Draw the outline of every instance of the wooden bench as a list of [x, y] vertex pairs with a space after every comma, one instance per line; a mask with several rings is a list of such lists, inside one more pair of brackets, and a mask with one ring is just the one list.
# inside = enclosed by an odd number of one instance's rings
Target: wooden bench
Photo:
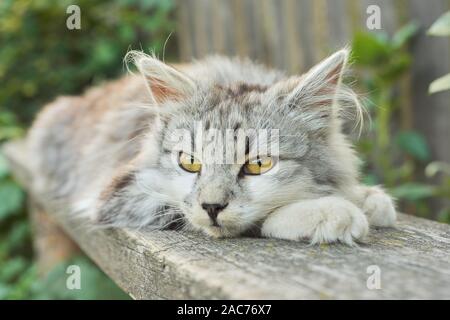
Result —
[[[403, 214], [399, 215], [398, 227], [394, 229], [372, 229], [366, 243], [355, 248], [342, 245], [310, 246], [306, 243], [257, 238], [213, 239], [197, 234], [173, 231], [162, 231], [146, 233], [116, 230], [87, 231], [75, 222], [49, 211], [45, 203], [40, 203], [30, 188], [31, 175], [26, 165], [34, 160], [28, 158], [22, 142], [15, 142], [4, 146], [3, 152], [8, 159], [15, 177], [28, 191], [37, 237], [49, 237], [38, 230], [50, 229], [55, 240], [37, 239], [37, 249], [51, 255], [53, 251], [61, 251], [63, 247], [72, 248], [71, 242], [63, 239], [62, 232], [56, 231], [59, 225], [88, 256], [125, 291], [134, 299], [209, 299], [213, 298], [236, 299], [430, 299], [450, 299], [450, 226]], [[379, 275], [381, 289], [374, 289], [372, 280]], [[55, 253], [60, 258], [66, 254]]]

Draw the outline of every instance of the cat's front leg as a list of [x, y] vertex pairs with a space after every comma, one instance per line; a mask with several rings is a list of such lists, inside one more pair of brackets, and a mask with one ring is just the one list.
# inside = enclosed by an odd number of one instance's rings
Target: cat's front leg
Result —
[[346, 199], [336, 196], [329, 196], [316, 199], [304, 200], [282, 207], [270, 214], [263, 224], [262, 229], [262, 236], [292, 240], [299, 240], [306, 239], [313, 243], [322, 243], [341, 242], [349, 245], [353, 245], [355, 241], [361, 240], [367, 235], [369, 228], [368, 221], [362, 210]]
[[370, 225], [377, 226], [386, 227], [395, 225], [396, 219], [396, 214], [395, 205], [393, 200], [381, 187], [375, 186], [360, 186], [358, 190], [360, 200], [361, 204], [361, 207], [368, 218]]

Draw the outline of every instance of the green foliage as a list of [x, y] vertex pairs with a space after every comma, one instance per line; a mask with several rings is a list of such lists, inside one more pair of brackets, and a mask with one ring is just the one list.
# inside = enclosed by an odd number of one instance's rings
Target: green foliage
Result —
[[[24, 131], [18, 122], [15, 114], [11, 112], [6, 110], [2, 110], [0, 107], [0, 142], [11, 139], [17, 138], [23, 135], [23, 131]], [[1, 93], [1, 88], [0, 91]]]
[[10, 216], [18, 213], [22, 207], [24, 199], [24, 194], [21, 188], [9, 178], [9, 170], [5, 157], [0, 153], [0, 214], [0, 223], [5, 220]]
[[23, 201], [24, 197], [22, 189], [18, 185], [11, 181], [6, 180], [0, 182], [0, 199], [2, 199], [0, 206], [0, 224], [4, 220], [10, 215], [18, 212], [18, 211], [22, 206]]
[[417, 183], [406, 183], [397, 187], [391, 188], [391, 192], [394, 197], [401, 199], [405, 199], [411, 201], [416, 201], [426, 199], [434, 195], [436, 187]]
[[[428, 34], [434, 36], [450, 36], [450, 11], [445, 13], [435, 21], [428, 31]], [[448, 74], [435, 80], [430, 84], [429, 89], [429, 93], [431, 94], [443, 91], [450, 90], [450, 74]]]
[[353, 58], [364, 84], [364, 91], [369, 92], [368, 101], [368, 107], [373, 124], [366, 137], [360, 140], [358, 148], [363, 157], [364, 163], [364, 171], [368, 172], [364, 179], [365, 183], [370, 184], [384, 183], [394, 196], [400, 200], [401, 210], [430, 217], [428, 202], [431, 198], [443, 197], [450, 198], [450, 194], [443, 178], [442, 184], [434, 185], [420, 178], [423, 174], [425, 165], [430, 159], [430, 154], [427, 142], [423, 135], [419, 132], [411, 130], [401, 130], [396, 124], [401, 116], [401, 102], [396, 94], [397, 88], [411, 65], [412, 59], [406, 48], [408, 41], [417, 33], [417, 26], [413, 24], [408, 24], [395, 33], [391, 38], [384, 33], [377, 33], [359, 32], [354, 35], [353, 44]]
[[[129, 49], [153, 50], [160, 55], [170, 33], [174, 30], [173, 13], [175, 0], [98, 0], [94, 2], [87, 0], [0, 0], [0, 143], [23, 136], [25, 129], [30, 123], [38, 109], [57, 96], [81, 93], [85, 88], [110, 78], [116, 77], [124, 72], [122, 59]], [[39, 279], [32, 257], [30, 229], [24, 206], [24, 193], [11, 177], [5, 159], [0, 155], [0, 299], [67, 299], [122, 298], [127, 297], [118, 289], [91, 263], [84, 258], [71, 262], [82, 266], [82, 290], [68, 291], [65, 286], [65, 266], [59, 266], [45, 279]], [[81, 8], [81, 30], [68, 30], [66, 26], [67, 7], [74, 4]], [[167, 53], [177, 52], [172, 46], [176, 44], [176, 39], [171, 39], [167, 44]]]
[[411, 63], [411, 58], [409, 54], [403, 50], [403, 47], [412, 36], [416, 33], [418, 28], [415, 24], [408, 24], [399, 30], [390, 40], [385, 33], [379, 33], [357, 32], [354, 36], [352, 49], [354, 58], [357, 65], [370, 68], [376, 69], [377, 79], [375, 80], [385, 83], [391, 83], [396, 81], [409, 67]]
[[0, 151], [0, 179], [2, 179], [6, 177], [9, 173], [9, 167], [7, 162], [5, 158]]
[[403, 151], [411, 156], [416, 159], [424, 162], [430, 159], [430, 155], [428, 146], [422, 134], [412, 131], [407, 131], [405, 132], [401, 132], [397, 135], [396, 140], [397, 144]]
[[395, 33], [391, 39], [384, 33], [357, 32], [354, 36], [352, 48], [354, 61], [358, 65], [362, 67], [371, 69], [376, 77], [374, 81], [380, 81], [384, 84], [391, 83], [395, 83], [408, 69], [411, 63], [411, 57], [404, 49], [405, 44], [415, 35], [418, 29], [416, 25], [412, 23], [405, 26]]
[[[0, 90], [0, 110], [7, 110], [15, 114], [21, 124], [29, 123], [38, 108], [57, 95], [78, 93], [87, 86], [118, 75], [124, 71], [121, 67], [124, 55], [131, 48], [148, 50], [153, 49], [157, 53], [161, 52], [165, 41], [174, 27], [171, 17], [174, 0], [161, 1], [149, 0], [119, 0], [115, 1], [99, 0], [94, 2], [87, 0], [38, 0], [34, 1], [22, 0], [2, 0], [0, 4], [0, 82], [2, 86]], [[73, 3], [81, 8], [81, 30], [67, 30], [66, 25], [66, 8]], [[173, 38], [169, 44], [174, 44]]]

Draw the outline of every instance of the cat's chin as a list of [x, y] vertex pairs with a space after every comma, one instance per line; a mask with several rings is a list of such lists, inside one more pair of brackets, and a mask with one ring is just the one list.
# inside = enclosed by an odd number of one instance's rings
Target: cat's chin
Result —
[[218, 226], [199, 224], [191, 224], [193, 228], [193, 229], [202, 232], [208, 236], [212, 238], [229, 238], [236, 237], [241, 235], [243, 231], [241, 228], [236, 228], [229, 226]]
[[214, 227], [202, 228], [201, 229], [202, 231], [209, 236], [213, 238], [223, 238], [232, 237], [231, 233], [225, 232], [224, 233], [223, 228], [219, 227], [216, 227], [212, 226]]

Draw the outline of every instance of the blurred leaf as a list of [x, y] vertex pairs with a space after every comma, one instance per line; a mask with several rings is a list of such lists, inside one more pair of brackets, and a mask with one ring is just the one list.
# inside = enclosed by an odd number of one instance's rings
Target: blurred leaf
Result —
[[6, 111], [1, 111], [0, 114], [0, 141], [17, 138], [23, 135], [23, 130], [18, 123], [16, 117], [12, 112]]
[[24, 271], [25, 270], [27, 265], [26, 261], [23, 258], [19, 257], [17, 258], [11, 259], [4, 263], [3, 263], [2, 267], [0, 271], [0, 282], [5, 282], [10, 281], [14, 278], [20, 275], [20, 273]]
[[414, 35], [416, 35], [419, 29], [418, 25], [415, 23], [409, 23], [403, 27], [395, 33], [392, 39], [392, 46], [395, 48], [399, 48], [406, 44]]
[[22, 136], [24, 131], [23, 130], [22, 128], [13, 126], [8, 126], [10, 127], [0, 127], [0, 141], [13, 139], [18, 138]]
[[407, 71], [411, 64], [411, 58], [409, 54], [400, 52], [392, 56], [389, 61], [384, 67], [380, 67], [380, 75], [384, 82], [392, 82], [398, 79]]
[[9, 174], [9, 169], [7, 161], [1, 152], [0, 153], [0, 179], [4, 178], [5, 177]]
[[426, 166], [425, 171], [426, 176], [431, 178], [431, 177], [435, 176], [438, 172], [442, 172], [447, 175], [450, 176], [450, 163], [443, 162], [433, 161]]
[[431, 94], [443, 91], [448, 90], [450, 89], [450, 74], [448, 74], [444, 76], [435, 80], [430, 84], [429, 89], [429, 93]]
[[100, 41], [95, 45], [93, 53], [93, 59], [92, 64], [98, 66], [102, 66], [109, 65], [118, 56], [117, 53], [117, 48], [112, 41], [108, 41], [104, 40]]
[[412, 131], [406, 131], [398, 134], [396, 141], [400, 148], [407, 153], [412, 156], [416, 159], [421, 161], [425, 161], [429, 159], [430, 155], [428, 147], [425, 138], [420, 134], [416, 132]]
[[353, 39], [352, 52], [352, 56], [357, 64], [368, 66], [375, 66], [381, 63], [389, 58], [389, 45], [383, 41], [378, 37], [371, 33], [365, 32], [356, 32]]
[[450, 11], [448, 11], [438, 18], [429, 29], [427, 33], [428, 34], [434, 36], [449, 36], [450, 34]]
[[7, 284], [0, 283], [0, 300], [5, 300], [7, 297], [11, 289], [10, 286], [6, 285]]
[[12, 214], [16, 214], [18, 210], [21, 209], [24, 197], [23, 191], [21, 189], [18, 185], [12, 182], [8, 181], [2, 181], [0, 184], [0, 221], [5, 219]]
[[390, 191], [395, 198], [408, 200], [411, 201], [416, 201], [431, 197], [436, 193], [436, 187], [428, 185], [417, 183], [407, 183], [409, 184], [404, 184], [397, 187], [392, 188]]
[[6, 249], [11, 252], [15, 251], [19, 249], [24, 246], [25, 241], [30, 240], [30, 230], [28, 220], [17, 220], [11, 227], [10, 231], [7, 236], [6, 241]]
[[377, 176], [373, 174], [368, 174], [364, 176], [362, 181], [365, 185], [374, 186], [372, 185], [377, 185], [379, 182]]
[[6, 298], [13, 300], [20, 300], [34, 298], [30, 295], [33, 285], [37, 284], [40, 280], [37, 275], [36, 265], [30, 265], [27, 269], [23, 271], [18, 279], [14, 282], [14, 286], [11, 287]]
[[450, 223], [450, 208], [446, 208], [442, 210], [438, 213], [438, 221], [444, 223]]

